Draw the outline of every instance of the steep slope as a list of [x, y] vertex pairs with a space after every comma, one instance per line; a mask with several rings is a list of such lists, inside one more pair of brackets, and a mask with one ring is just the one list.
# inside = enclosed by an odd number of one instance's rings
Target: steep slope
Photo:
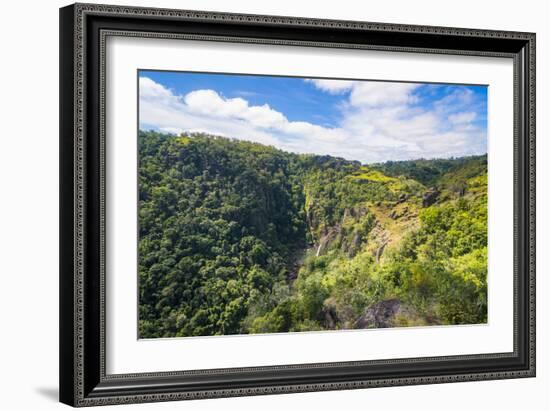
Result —
[[140, 235], [139, 248], [140, 316], [140, 335], [146, 337], [229, 334], [242, 332], [241, 322], [247, 312], [248, 302], [253, 294], [269, 292], [277, 281], [284, 281], [288, 255], [298, 248], [303, 248], [306, 226], [304, 217], [302, 192], [297, 187], [293, 171], [295, 156], [261, 145], [218, 138], [199, 136], [179, 138], [150, 132], [140, 133], [139, 218]]

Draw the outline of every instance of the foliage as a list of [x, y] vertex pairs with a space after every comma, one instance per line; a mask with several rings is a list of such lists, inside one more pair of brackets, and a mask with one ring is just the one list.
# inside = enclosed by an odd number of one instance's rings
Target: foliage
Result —
[[[395, 319], [394, 326], [437, 324], [466, 324], [487, 322], [487, 164], [485, 156], [445, 160], [423, 160], [387, 163], [370, 166], [329, 156], [299, 155], [254, 143], [198, 134], [175, 136], [141, 131], [139, 135], [139, 245], [140, 337], [163, 337], [323, 330], [355, 327], [358, 319], [373, 304], [396, 298], [410, 308]], [[438, 188], [439, 197], [433, 205], [423, 208], [421, 203], [428, 186]]]
[[389, 176], [403, 176], [417, 181], [427, 186], [433, 185], [445, 174], [464, 168], [465, 165], [473, 164], [487, 164], [486, 159], [486, 155], [481, 156], [476, 156], [446, 159], [423, 159], [404, 161], [388, 161], [383, 163], [370, 166]]

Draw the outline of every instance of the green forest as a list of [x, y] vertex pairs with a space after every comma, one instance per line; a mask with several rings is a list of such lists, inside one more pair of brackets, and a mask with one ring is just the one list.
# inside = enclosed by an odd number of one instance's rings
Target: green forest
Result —
[[139, 337], [144, 338], [197, 336], [485, 323], [487, 319], [487, 156], [431, 160], [395, 161], [367, 165], [330, 156], [290, 153], [256, 143], [199, 134], [171, 135], [148, 131], [139, 132]]

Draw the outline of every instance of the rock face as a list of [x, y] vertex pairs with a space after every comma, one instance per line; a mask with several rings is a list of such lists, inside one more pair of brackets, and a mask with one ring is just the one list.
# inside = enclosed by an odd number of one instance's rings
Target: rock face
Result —
[[327, 329], [336, 329], [336, 328], [338, 321], [338, 317], [335, 306], [331, 304], [326, 304], [323, 308], [323, 310], [324, 324]]
[[376, 252], [376, 261], [379, 262], [383, 252], [384, 252], [384, 250], [389, 241], [390, 240], [386, 240], [379, 246]]
[[[350, 257], [355, 256], [362, 246], [366, 243], [367, 239], [364, 233], [358, 231], [354, 226], [355, 223], [359, 222], [368, 215], [369, 211], [365, 206], [360, 206], [356, 207], [351, 207], [344, 210], [341, 221], [333, 226], [324, 228], [323, 231], [315, 245], [317, 257], [324, 255], [331, 249], [340, 247], [339, 248]], [[308, 218], [308, 223], [313, 219]]]
[[353, 236], [351, 243], [348, 248], [347, 253], [350, 258], [353, 258], [357, 253], [361, 247], [362, 241], [362, 237], [359, 233], [355, 232]]
[[430, 190], [425, 193], [424, 193], [423, 197], [422, 202], [423, 207], [428, 207], [432, 205], [436, 202], [438, 197], [440, 193], [436, 188], [431, 188]]
[[329, 298], [324, 301], [322, 310], [323, 318], [323, 326], [328, 329], [349, 329], [353, 327], [356, 314], [352, 306], [345, 302], [339, 302], [333, 298]]
[[387, 328], [395, 326], [394, 320], [397, 315], [410, 315], [410, 309], [405, 306], [397, 299], [389, 299], [391, 300], [382, 301], [373, 305], [366, 309], [364, 313], [355, 321], [354, 328], [358, 329], [377, 328]]
[[401, 194], [398, 199], [396, 203], [397, 204], [403, 203], [404, 202], [408, 200], [409, 196], [406, 194]]
[[330, 227], [324, 235], [320, 238], [316, 253], [316, 257], [318, 257], [325, 254], [331, 242], [335, 240], [341, 231], [340, 225], [335, 227]]
[[287, 271], [286, 278], [287, 282], [290, 283], [294, 281], [298, 277], [298, 273], [301, 266], [302, 266], [306, 251], [306, 249], [298, 249], [290, 255], [289, 259], [289, 263], [287, 267]]
[[344, 212], [344, 214], [342, 220], [343, 223], [346, 218], [352, 218], [356, 220], [357, 220], [367, 215], [368, 211], [367, 207], [361, 206], [356, 207], [346, 208]]

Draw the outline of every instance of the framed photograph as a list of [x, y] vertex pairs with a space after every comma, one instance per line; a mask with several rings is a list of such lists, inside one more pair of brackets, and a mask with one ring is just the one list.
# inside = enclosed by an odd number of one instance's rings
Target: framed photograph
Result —
[[60, 401], [81, 406], [528, 377], [535, 377], [535, 34], [527, 33], [98, 5], [76, 4], [60, 9], [60, 202], [61, 206], [60, 307]]

